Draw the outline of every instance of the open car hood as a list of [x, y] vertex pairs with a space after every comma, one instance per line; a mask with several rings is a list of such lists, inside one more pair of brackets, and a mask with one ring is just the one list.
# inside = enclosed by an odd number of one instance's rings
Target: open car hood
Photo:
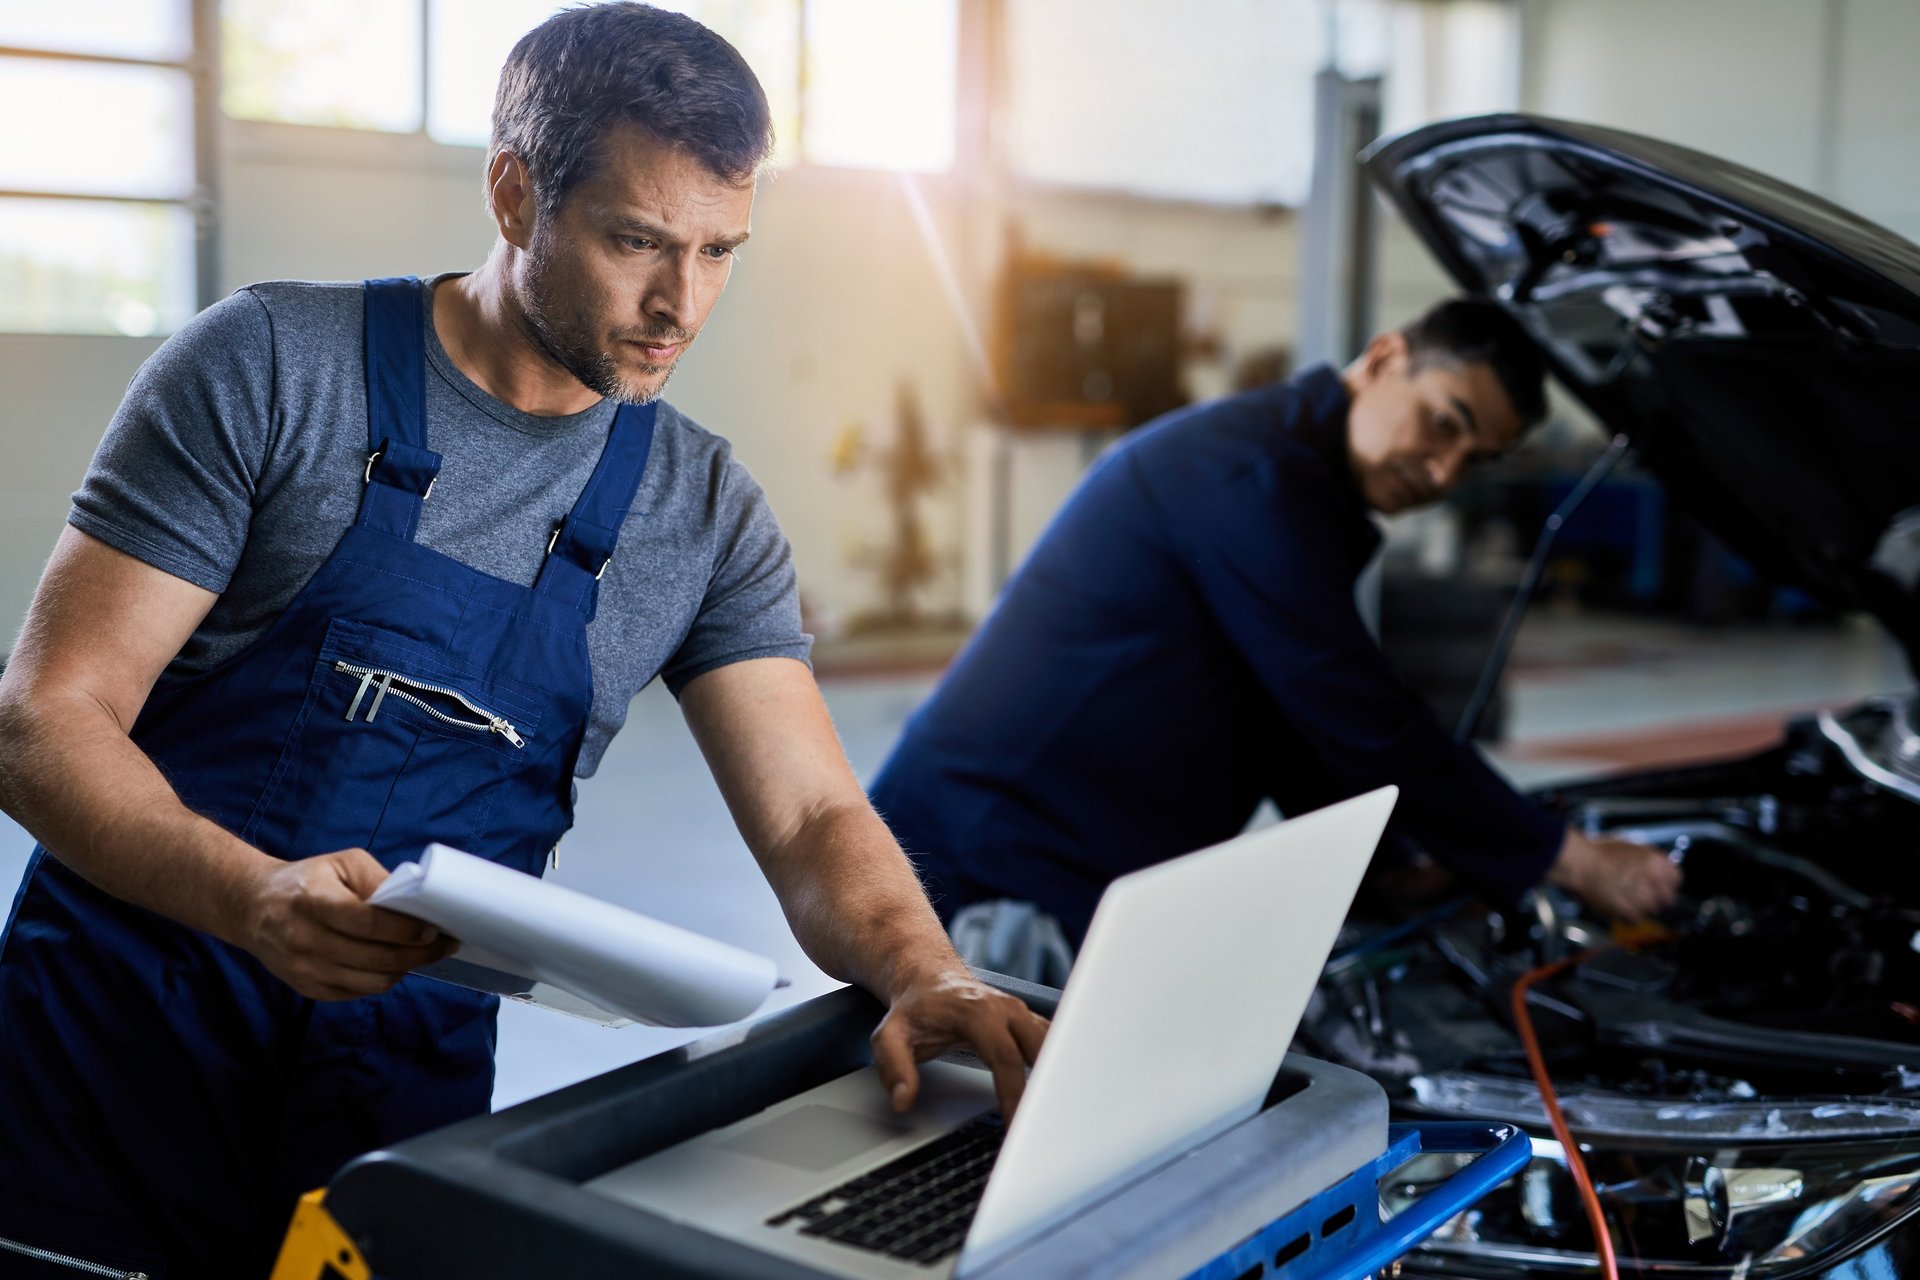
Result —
[[1439, 123], [1378, 143], [1361, 158], [1365, 169], [1463, 289], [1502, 301], [1531, 333], [1561, 381], [1612, 429], [1630, 436], [1641, 464], [1763, 573], [1838, 606], [1871, 610], [1895, 635], [1920, 669], [1920, 247], [1809, 193], [1698, 152], [1620, 131], [1520, 115], [1495, 115]]

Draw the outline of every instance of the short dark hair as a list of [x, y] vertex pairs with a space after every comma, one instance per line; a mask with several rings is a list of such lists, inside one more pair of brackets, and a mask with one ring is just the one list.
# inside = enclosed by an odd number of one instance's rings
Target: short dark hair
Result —
[[759, 82], [741, 55], [725, 39], [689, 17], [629, 0], [568, 9], [547, 19], [516, 42], [503, 68], [494, 105], [487, 169], [501, 151], [513, 153], [528, 167], [539, 211], [550, 216], [573, 188], [594, 175], [605, 135], [616, 124], [633, 123], [697, 160], [716, 177], [739, 184], [752, 180], [771, 154], [774, 143], [770, 109]]
[[1501, 304], [1487, 298], [1461, 297], [1439, 303], [1402, 329], [1413, 369], [1436, 364], [1484, 364], [1491, 369], [1524, 425], [1533, 426], [1548, 414], [1544, 385], [1545, 364], [1538, 347], [1519, 323]]

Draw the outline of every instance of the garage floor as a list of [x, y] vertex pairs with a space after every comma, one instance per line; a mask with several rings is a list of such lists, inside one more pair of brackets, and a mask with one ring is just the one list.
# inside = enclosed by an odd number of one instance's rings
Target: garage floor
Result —
[[[1500, 766], [1526, 785], [1561, 776], [1742, 753], [1774, 741], [1783, 715], [1913, 685], [1897, 648], [1870, 624], [1815, 628], [1700, 631], [1658, 622], [1540, 615], [1529, 620], [1515, 651], [1508, 741], [1495, 755]], [[836, 985], [805, 960], [783, 922], [776, 902], [745, 851], [670, 698], [656, 686], [636, 699], [628, 726], [609, 749], [598, 777], [584, 784], [577, 825], [560, 852], [559, 881], [773, 956], [793, 985], [776, 995], [775, 1008]], [[669, 1048], [693, 1037], [691, 1032], [639, 1027], [610, 1030], [540, 1010], [509, 1006], [502, 1014], [496, 1104], [501, 1107]], [[822, 684], [850, 758], [864, 778], [877, 767], [904, 719], [932, 685], [932, 673], [828, 676]], [[0, 882], [15, 883], [32, 844], [24, 832], [0, 816]]]

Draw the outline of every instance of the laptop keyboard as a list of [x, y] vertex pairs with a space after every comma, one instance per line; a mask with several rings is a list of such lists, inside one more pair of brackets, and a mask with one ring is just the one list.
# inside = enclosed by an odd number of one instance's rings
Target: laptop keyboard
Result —
[[926, 1266], [956, 1251], [963, 1242], [1006, 1131], [998, 1113], [986, 1113], [935, 1140], [767, 1220], [774, 1227], [796, 1224], [801, 1235], [827, 1239]]

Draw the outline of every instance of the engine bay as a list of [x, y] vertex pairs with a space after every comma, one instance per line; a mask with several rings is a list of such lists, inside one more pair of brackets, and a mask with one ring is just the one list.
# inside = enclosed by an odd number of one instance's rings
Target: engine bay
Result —
[[[1528, 1173], [1459, 1220], [1419, 1256], [1419, 1266], [1442, 1272], [1490, 1275], [1593, 1266], [1593, 1242], [1528, 1068], [1509, 1004], [1514, 983], [1531, 970], [1576, 956], [1579, 962], [1532, 988], [1527, 1005], [1557, 1095], [1619, 1232], [1622, 1270], [1683, 1268], [1698, 1274], [1801, 1274], [1842, 1245], [1913, 1215], [1920, 1178], [1920, 869], [1920, 790], [1908, 775], [1920, 755], [1909, 704], [1885, 701], [1790, 723], [1781, 746], [1744, 761], [1585, 783], [1540, 797], [1589, 834], [1625, 837], [1665, 849], [1686, 871], [1682, 898], [1657, 926], [1615, 939], [1559, 890], [1543, 887], [1507, 914], [1459, 899], [1404, 924], [1350, 920], [1300, 1029], [1303, 1048], [1381, 1079], [1404, 1118], [1497, 1118], [1523, 1124], [1536, 1139]], [[1408, 1197], [1446, 1167], [1404, 1170]]]

